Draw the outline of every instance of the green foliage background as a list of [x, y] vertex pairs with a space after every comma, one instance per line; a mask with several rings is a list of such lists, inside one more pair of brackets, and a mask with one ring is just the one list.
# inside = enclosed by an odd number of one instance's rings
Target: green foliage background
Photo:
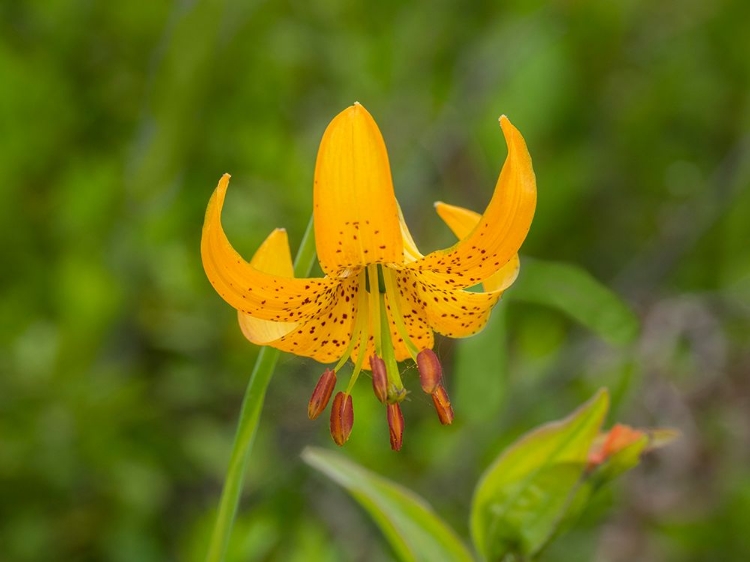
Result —
[[[537, 172], [540, 206], [522, 254], [580, 265], [626, 298], [643, 323], [638, 339], [624, 345], [604, 341], [556, 310], [508, 298], [495, 313], [483, 351], [492, 369], [461, 358], [461, 342], [438, 342], [455, 400], [457, 423], [440, 428], [428, 398], [415, 391], [405, 406], [405, 450], [390, 453], [384, 412], [363, 380], [355, 393], [356, 424], [345, 453], [355, 461], [420, 493], [466, 537], [468, 506], [475, 481], [500, 448], [537, 423], [563, 416], [604, 384], [613, 391], [613, 417], [634, 425], [678, 427], [684, 437], [602, 495], [580, 524], [547, 553], [546, 561], [744, 561], [750, 558], [750, 59], [747, 54], [750, 4], [742, 0], [431, 2], [267, 2], [239, 0], [129, 1], [27, 0], [0, 3], [0, 560], [200, 561], [225, 472], [239, 405], [257, 350], [241, 337], [232, 311], [213, 291], [201, 269], [198, 246], [205, 205], [222, 172], [234, 175], [224, 219], [230, 238], [247, 257], [274, 226], [285, 226], [297, 245], [311, 211], [311, 186], [317, 143], [331, 117], [358, 99], [377, 119], [388, 145], [396, 190], [418, 244], [426, 251], [451, 244], [451, 235], [430, 209], [435, 199], [482, 210], [506, 153], [496, 117], [505, 112], [526, 137]], [[308, 422], [305, 405], [322, 367], [311, 361], [285, 355], [270, 388], [231, 551], [231, 560], [390, 560], [392, 554], [367, 516], [339, 489], [302, 463], [298, 454], [308, 443], [333, 447], [324, 421]], [[407, 369], [404, 382], [417, 391], [415, 369]]]

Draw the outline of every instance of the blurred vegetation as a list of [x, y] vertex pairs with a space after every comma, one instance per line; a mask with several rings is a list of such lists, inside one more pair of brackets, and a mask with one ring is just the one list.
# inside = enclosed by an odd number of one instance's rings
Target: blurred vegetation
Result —
[[[643, 323], [636, 342], [606, 342], [560, 311], [509, 298], [495, 311], [492, 328], [507, 345], [489, 340], [492, 371], [462, 367], [462, 344], [441, 340], [437, 346], [454, 390], [457, 423], [440, 428], [426, 398], [415, 394], [405, 406], [406, 440], [401, 454], [390, 453], [384, 413], [364, 382], [356, 390], [357, 420], [346, 456], [428, 498], [445, 520], [468, 537], [464, 518], [475, 481], [502, 446], [533, 426], [569, 412], [601, 386], [611, 387], [615, 417], [634, 426], [677, 426], [684, 438], [620, 480], [547, 555], [547, 561], [744, 561], [750, 559], [750, 60], [747, 55], [750, 4], [742, 0], [434, 2], [270, 2], [199, 0], [142, 3], [30, 0], [0, 3], [0, 417], [0, 557], [3, 561], [68, 560], [201, 560], [226, 467], [241, 399], [257, 350], [240, 336], [233, 310], [216, 295], [201, 270], [198, 246], [205, 204], [223, 171], [234, 175], [224, 220], [230, 238], [247, 257], [273, 227], [285, 226], [296, 245], [311, 213], [312, 177], [318, 140], [331, 117], [357, 99], [377, 119], [388, 145], [396, 191], [418, 244], [426, 251], [450, 244], [451, 236], [430, 209], [435, 199], [482, 210], [506, 153], [496, 118], [505, 112], [526, 137], [537, 171], [540, 206], [522, 254], [580, 265], [624, 297]], [[305, 405], [322, 367], [311, 361], [285, 355], [270, 388], [231, 551], [231, 560], [389, 560], [393, 555], [365, 514], [339, 489], [302, 463], [298, 454], [309, 443], [333, 448], [325, 422], [308, 422]], [[415, 385], [414, 368], [404, 382]]]

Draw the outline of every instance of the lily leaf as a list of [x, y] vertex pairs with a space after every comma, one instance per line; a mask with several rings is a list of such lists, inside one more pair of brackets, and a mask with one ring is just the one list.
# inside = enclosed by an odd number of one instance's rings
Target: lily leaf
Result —
[[527, 434], [504, 451], [482, 476], [475, 491], [471, 516], [471, 530], [476, 549], [488, 560], [499, 560], [511, 553], [523, 559], [537, 555], [559, 530], [562, 523], [570, 520], [571, 512], [577, 512], [585, 503], [592, 489], [584, 481], [590, 448], [599, 431], [609, 406], [609, 398], [606, 390], [602, 389], [595, 396], [565, 419], [542, 426]]
[[450, 527], [437, 516], [428, 503], [412, 492], [359, 466], [337, 453], [315, 448], [305, 448], [301, 457], [310, 465], [319, 470], [344, 488], [368, 511], [391, 544], [399, 559], [410, 562], [466, 562], [474, 560], [471, 553]]
[[545, 305], [559, 310], [582, 324], [610, 343], [622, 345], [633, 342], [639, 333], [639, 322], [633, 311], [622, 299], [584, 270], [570, 264], [544, 261], [523, 256], [518, 282], [505, 294], [508, 299]]

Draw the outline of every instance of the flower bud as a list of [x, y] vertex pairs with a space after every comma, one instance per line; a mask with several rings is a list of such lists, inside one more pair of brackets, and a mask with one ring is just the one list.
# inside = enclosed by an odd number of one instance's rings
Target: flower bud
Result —
[[424, 349], [417, 354], [417, 365], [420, 377], [420, 380], [423, 391], [429, 394], [433, 394], [441, 383], [442, 375], [442, 369], [437, 355], [430, 349]]
[[613, 426], [609, 432], [601, 434], [595, 440], [589, 452], [588, 459], [589, 469], [597, 466], [605, 462], [612, 456], [647, 435], [642, 431], [634, 429], [629, 426], [617, 423]]
[[372, 375], [373, 390], [378, 400], [382, 403], [386, 403], [388, 392], [388, 384], [386, 366], [384, 360], [376, 355], [372, 355], [370, 359], [370, 364]]
[[454, 415], [448, 395], [444, 387], [440, 383], [436, 390], [432, 395], [433, 402], [441, 424], [448, 425], [452, 423]]
[[404, 421], [401, 409], [399, 403], [387, 404], [387, 418], [390, 434], [390, 443], [392, 450], [398, 451], [402, 448], [403, 437]]
[[330, 429], [332, 437], [338, 446], [342, 446], [349, 438], [354, 423], [353, 405], [351, 395], [343, 392], [338, 392], [334, 398], [331, 410], [330, 423]]
[[316, 419], [323, 411], [326, 407], [334, 389], [336, 382], [336, 372], [330, 369], [326, 369], [320, 378], [313, 392], [308, 405], [308, 417], [312, 420]]

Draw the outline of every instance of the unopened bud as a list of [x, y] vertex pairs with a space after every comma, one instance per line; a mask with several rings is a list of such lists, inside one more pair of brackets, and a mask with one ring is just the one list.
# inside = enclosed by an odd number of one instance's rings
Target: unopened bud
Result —
[[387, 417], [390, 435], [390, 443], [392, 450], [397, 451], [401, 449], [403, 441], [403, 437], [404, 421], [401, 409], [399, 403], [387, 404]]
[[436, 390], [432, 395], [434, 405], [441, 424], [448, 425], [452, 423], [454, 415], [450, 400], [446, 391], [442, 385], [438, 385]]
[[386, 366], [384, 360], [373, 354], [370, 359], [370, 364], [372, 375], [373, 390], [378, 400], [382, 403], [386, 403], [388, 392], [388, 386]]
[[589, 452], [588, 459], [590, 469], [603, 463], [615, 454], [647, 435], [644, 431], [637, 430], [625, 425], [619, 423], [611, 428], [609, 432], [599, 435]]
[[349, 438], [354, 423], [353, 405], [351, 395], [343, 392], [338, 392], [334, 398], [331, 410], [330, 425], [331, 436], [338, 446], [342, 446]]
[[327, 368], [320, 378], [313, 392], [308, 405], [308, 413], [309, 419], [314, 420], [323, 412], [326, 407], [334, 389], [336, 382], [336, 376], [335, 371]]
[[417, 354], [417, 365], [420, 377], [420, 380], [423, 391], [429, 394], [433, 394], [437, 389], [441, 382], [442, 376], [442, 369], [437, 355], [430, 349], [424, 349]]

